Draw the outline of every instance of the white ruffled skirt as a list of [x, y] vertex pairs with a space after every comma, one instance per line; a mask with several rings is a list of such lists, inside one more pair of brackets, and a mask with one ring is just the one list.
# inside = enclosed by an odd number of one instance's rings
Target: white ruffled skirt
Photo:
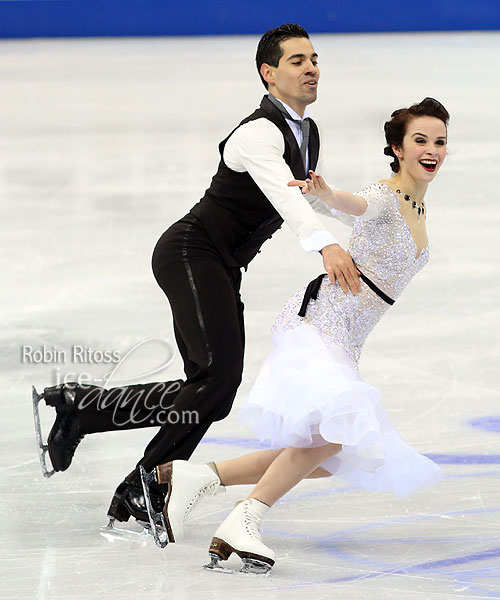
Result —
[[331, 443], [342, 444], [342, 450], [321, 464], [323, 469], [340, 477], [351, 485], [371, 491], [390, 491], [402, 497], [433, 485], [442, 477], [442, 470], [438, 465], [406, 444], [398, 433], [380, 403], [380, 391], [363, 380], [341, 346], [334, 344], [326, 345], [318, 331], [311, 325], [304, 324], [295, 328], [282, 330], [273, 334], [274, 349], [265, 360], [254, 385], [237, 417], [239, 421], [250, 425], [262, 441], [270, 441], [272, 448], [297, 447], [313, 447]]

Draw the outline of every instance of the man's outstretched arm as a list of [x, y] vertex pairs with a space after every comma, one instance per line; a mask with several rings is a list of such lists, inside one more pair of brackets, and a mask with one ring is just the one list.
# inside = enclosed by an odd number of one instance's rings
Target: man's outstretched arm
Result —
[[354, 294], [360, 291], [358, 273], [350, 255], [341, 248], [333, 234], [325, 228], [321, 221], [299, 190], [286, 186], [294, 176], [283, 158], [284, 142], [282, 134], [276, 126], [266, 119], [257, 119], [239, 127], [226, 143], [223, 159], [228, 167], [238, 172], [248, 172], [252, 178], [299, 240], [303, 248], [308, 252], [317, 251], [322, 253], [324, 265], [332, 283], [338, 282], [346, 293], [349, 287]]

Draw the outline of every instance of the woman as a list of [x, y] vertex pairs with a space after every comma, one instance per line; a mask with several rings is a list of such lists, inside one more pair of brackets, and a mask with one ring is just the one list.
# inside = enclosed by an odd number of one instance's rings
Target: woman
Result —
[[311, 171], [309, 180], [289, 183], [319, 198], [335, 210], [355, 216], [349, 249], [363, 281], [359, 294], [347, 293], [323, 275], [295, 294], [284, 306], [273, 327], [274, 349], [264, 362], [256, 381], [239, 415], [239, 419], [253, 426], [261, 440], [270, 440], [272, 448], [211, 465], [194, 465], [181, 460], [156, 467], [156, 481], [170, 485], [163, 513], [169, 542], [182, 538], [184, 518], [200, 496], [229, 485], [256, 484], [246, 500], [239, 503], [216, 531], [209, 550], [214, 568], [234, 551], [244, 560], [245, 568], [267, 572], [274, 563], [275, 553], [261, 541], [260, 526], [263, 518], [273, 504], [303, 479], [326, 477], [336, 474], [352, 485], [374, 491], [390, 491], [402, 496], [431, 485], [441, 478], [441, 469], [402, 440], [379, 403], [380, 392], [360, 378], [357, 366], [362, 346], [368, 334], [411, 279], [429, 261], [424, 194], [446, 157], [448, 113], [440, 103], [429, 97], [409, 108], [395, 111], [385, 126], [386, 147], [384, 153], [392, 157], [393, 177], [368, 186], [357, 194], [330, 189], [321, 176]]

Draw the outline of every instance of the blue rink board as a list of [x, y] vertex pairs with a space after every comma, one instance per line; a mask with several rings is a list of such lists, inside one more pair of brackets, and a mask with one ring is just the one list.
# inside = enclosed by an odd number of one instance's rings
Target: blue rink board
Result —
[[500, 3], [496, 0], [437, 0], [431, 3], [395, 3], [391, 0], [361, 0], [357, 3], [350, 0], [320, 0], [312, 5], [294, 0], [268, 2], [244, 0], [174, 2], [155, 0], [0, 0], [0, 37], [69, 37], [92, 36], [143, 36], [257, 34], [286, 21], [299, 22], [311, 32], [373, 32], [406, 31], [493, 30], [500, 29]]

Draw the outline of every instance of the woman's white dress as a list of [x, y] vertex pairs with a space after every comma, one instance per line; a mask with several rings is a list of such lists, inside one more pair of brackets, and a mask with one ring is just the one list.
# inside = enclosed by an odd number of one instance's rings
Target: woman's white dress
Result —
[[[310, 299], [304, 319], [298, 316], [306, 288], [299, 291], [289, 299], [276, 319], [272, 331], [274, 348], [263, 363], [255, 383], [238, 416], [240, 421], [251, 425], [261, 440], [269, 440], [273, 448], [318, 446], [329, 442], [342, 444], [342, 450], [321, 465], [325, 470], [342, 478], [351, 485], [373, 491], [391, 491], [400, 497], [434, 484], [443, 476], [441, 468], [406, 444], [396, 430], [380, 403], [380, 391], [360, 377], [357, 367], [362, 347], [369, 333], [390, 306], [361, 280], [361, 292], [356, 295], [344, 292], [338, 284], [332, 285], [325, 276], [315, 301]], [[366, 213], [355, 218], [349, 245], [349, 252], [359, 269], [388, 296], [395, 300], [414, 275], [425, 265], [429, 257], [428, 247], [416, 257], [416, 246], [399, 207], [399, 199], [386, 184], [375, 183], [358, 192], [368, 203]]]

